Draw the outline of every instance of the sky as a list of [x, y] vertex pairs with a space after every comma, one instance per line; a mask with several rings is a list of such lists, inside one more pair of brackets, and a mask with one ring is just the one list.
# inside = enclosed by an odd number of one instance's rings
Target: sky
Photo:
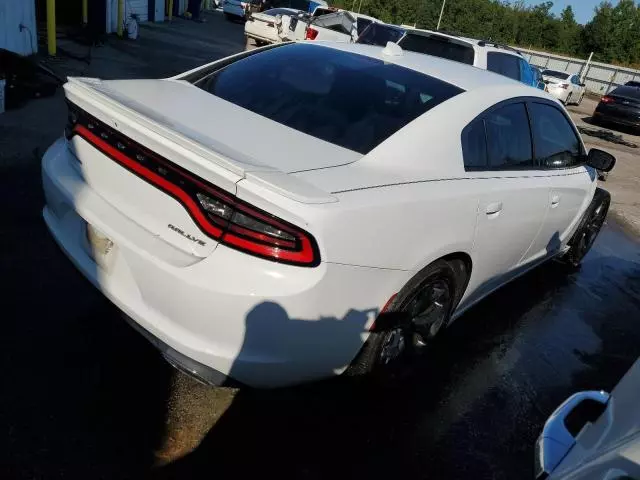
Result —
[[[571, 5], [574, 11], [577, 23], [586, 24], [593, 16], [594, 8], [601, 3], [602, 0], [552, 0], [554, 4], [553, 11], [555, 14], [559, 14], [567, 5]], [[531, 5], [536, 5], [542, 3], [543, 0], [527, 0], [527, 3]], [[618, 0], [612, 0], [613, 5], [617, 4]]]

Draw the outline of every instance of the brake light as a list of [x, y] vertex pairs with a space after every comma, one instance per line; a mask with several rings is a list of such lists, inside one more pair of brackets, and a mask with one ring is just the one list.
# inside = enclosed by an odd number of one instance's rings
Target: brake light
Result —
[[600, 102], [605, 104], [614, 103], [615, 101], [615, 99], [611, 97], [607, 96], [605, 96], [601, 98]]
[[204, 234], [234, 249], [273, 261], [300, 266], [314, 267], [320, 263], [320, 257], [315, 239], [306, 231], [250, 204], [215, 186], [165, 159], [85, 113], [70, 105], [74, 118], [68, 138], [78, 135], [90, 143], [104, 154], [148, 183], [168, 194], [181, 203]]
[[314, 40], [317, 38], [319, 31], [310, 27], [307, 27], [305, 31], [305, 40]]

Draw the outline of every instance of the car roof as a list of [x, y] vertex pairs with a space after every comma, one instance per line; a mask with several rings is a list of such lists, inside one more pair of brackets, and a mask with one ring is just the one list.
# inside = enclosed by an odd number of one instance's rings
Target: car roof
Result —
[[504, 85], [513, 87], [515, 85], [522, 87], [523, 95], [534, 94], [537, 90], [513, 79], [482, 69], [462, 63], [420, 53], [403, 50], [401, 55], [395, 56], [383, 54], [384, 48], [379, 46], [350, 43], [314, 41], [309, 43], [315, 45], [353, 53], [379, 59], [440, 79], [465, 90], [470, 90], [488, 86]]

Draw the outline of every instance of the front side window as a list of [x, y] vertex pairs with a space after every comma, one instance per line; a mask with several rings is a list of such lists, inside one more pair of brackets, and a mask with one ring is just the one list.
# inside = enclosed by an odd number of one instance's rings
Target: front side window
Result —
[[378, 59], [318, 45], [298, 43], [279, 46], [239, 60], [195, 82], [197, 86], [214, 95], [256, 114], [322, 140], [365, 154], [419, 116], [464, 90], [436, 78]]
[[487, 55], [487, 70], [497, 73], [516, 80], [520, 81], [520, 58], [514, 55], [511, 55], [498, 52], [489, 52]]
[[494, 110], [485, 115], [486, 138], [488, 149], [489, 168], [507, 170], [533, 168], [531, 136], [527, 111], [524, 103], [514, 103]]
[[582, 147], [578, 137], [568, 120], [560, 110], [550, 105], [539, 103], [531, 103], [529, 107], [532, 123], [533, 136], [537, 163], [543, 168], [568, 168], [576, 166], [582, 163], [584, 157]]

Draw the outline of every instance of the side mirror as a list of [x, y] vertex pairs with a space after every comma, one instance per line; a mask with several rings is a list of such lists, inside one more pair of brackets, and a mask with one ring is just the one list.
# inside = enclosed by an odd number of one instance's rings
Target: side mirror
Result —
[[592, 148], [587, 155], [586, 164], [591, 167], [603, 172], [610, 172], [614, 167], [616, 162], [616, 158], [608, 152], [594, 148]]

